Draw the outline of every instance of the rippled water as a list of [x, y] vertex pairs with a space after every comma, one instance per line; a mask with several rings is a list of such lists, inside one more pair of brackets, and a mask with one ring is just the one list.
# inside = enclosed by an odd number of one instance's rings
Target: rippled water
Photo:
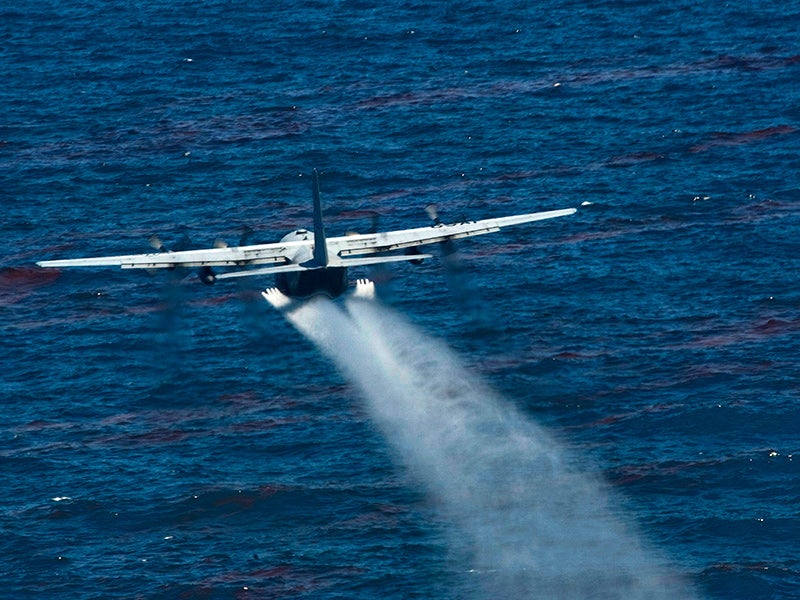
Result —
[[[295, 226], [310, 226], [310, 168], [320, 169], [328, 233], [425, 225], [424, 206], [436, 203], [445, 221], [577, 206], [578, 214], [460, 242], [461, 272], [450, 272], [439, 259], [367, 274], [376, 279], [382, 303], [456, 354], [463, 369], [576, 460], [577, 470], [610, 489], [611, 508], [644, 546], [702, 598], [795, 598], [798, 587], [798, 329], [799, 120], [800, 13], [789, 4], [708, 5], [623, 2], [584, 4], [354, 2], [261, 3], [233, 2], [24, 2], [0, 10], [0, 229], [7, 249], [0, 258], [2, 465], [6, 489], [0, 501], [2, 597], [41, 595], [69, 597], [452, 598], [490, 594], [469, 536], [457, 537], [459, 518], [376, 417], [361, 387], [258, 296], [268, 279], [206, 288], [195, 279], [116, 271], [44, 271], [34, 260], [144, 251], [153, 232], [169, 244], [276, 240]], [[541, 561], [563, 564], [543, 547]]]

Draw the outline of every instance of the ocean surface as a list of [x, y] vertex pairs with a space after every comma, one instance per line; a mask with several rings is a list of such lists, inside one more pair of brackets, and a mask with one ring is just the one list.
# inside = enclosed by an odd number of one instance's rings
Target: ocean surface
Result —
[[[793, 2], [517, 1], [276, 1], [20, 0], [0, 6], [0, 578], [0, 598], [382, 598], [631, 598], [786, 599], [800, 597], [800, 43], [800, 10]], [[145, 252], [152, 233], [174, 248], [276, 241], [292, 228], [312, 226], [310, 173], [319, 169], [328, 234], [427, 226], [426, 205], [435, 204], [446, 223], [577, 206], [577, 214], [458, 242], [457, 265], [440, 257], [349, 274], [376, 280], [377, 300], [317, 301], [283, 315], [259, 296], [272, 278], [251, 278], [204, 287], [193, 273], [40, 269], [36, 260]]]

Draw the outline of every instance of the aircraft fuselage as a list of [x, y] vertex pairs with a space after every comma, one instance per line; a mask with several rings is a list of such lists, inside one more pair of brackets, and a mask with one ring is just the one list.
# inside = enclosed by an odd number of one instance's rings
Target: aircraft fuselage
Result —
[[[321, 266], [314, 268], [315, 256], [313, 251], [306, 246], [302, 246], [291, 258], [291, 262], [309, 266], [308, 270], [280, 273], [276, 274], [275, 282], [276, 288], [289, 297], [304, 298], [317, 294], [324, 294], [334, 298], [342, 295], [348, 286], [347, 267]], [[305, 241], [314, 239], [314, 233], [305, 229], [298, 229], [287, 234], [280, 241], [285, 242]]]

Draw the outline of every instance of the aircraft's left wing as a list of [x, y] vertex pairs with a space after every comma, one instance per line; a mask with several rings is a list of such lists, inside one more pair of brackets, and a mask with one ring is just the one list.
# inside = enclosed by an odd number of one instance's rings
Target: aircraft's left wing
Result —
[[270, 264], [276, 265], [289, 264], [291, 258], [302, 246], [312, 246], [311, 241], [291, 241], [267, 244], [237, 247], [226, 247], [195, 250], [86, 258], [40, 261], [38, 265], [44, 267], [82, 267], [115, 266], [123, 268], [141, 268], [148, 269], [186, 267], [237, 267]]
[[328, 252], [344, 259], [350, 256], [377, 253], [429, 244], [495, 232], [504, 227], [574, 214], [575, 208], [517, 215], [452, 224], [437, 224], [426, 227], [377, 233], [328, 238]]

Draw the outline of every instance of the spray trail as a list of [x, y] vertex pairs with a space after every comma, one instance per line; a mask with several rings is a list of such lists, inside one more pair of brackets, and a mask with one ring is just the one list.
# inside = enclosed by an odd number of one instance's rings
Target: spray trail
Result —
[[605, 484], [575, 466], [575, 461], [553, 436], [530, 421], [461, 366], [451, 349], [419, 331], [394, 312], [370, 300], [352, 298], [347, 301], [347, 313], [329, 300], [316, 298], [284, 315], [320, 348], [363, 393], [373, 419], [454, 525], [456, 533], [470, 548], [479, 595], [488, 598], [690, 598], [693, 594], [653, 553], [643, 548], [635, 533], [610, 504]]

